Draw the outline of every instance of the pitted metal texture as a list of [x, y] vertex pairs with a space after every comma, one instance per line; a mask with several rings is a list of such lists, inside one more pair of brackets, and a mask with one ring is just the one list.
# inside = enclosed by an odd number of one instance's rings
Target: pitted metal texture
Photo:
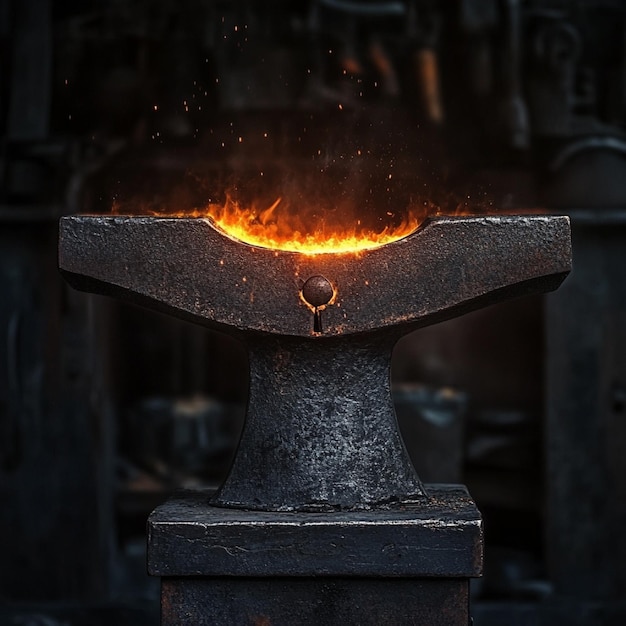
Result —
[[242, 439], [228, 478], [212, 501], [219, 506], [272, 511], [323, 511], [402, 507], [428, 498], [411, 464], [398, 432], [390, 390], [390, 356], [396, 340], [406, 332], [512, 297], [556, 289], [571, 267], [570, 227], [567, 217], [527, 216], [436, 218], [402, 240], [356, 254], [327, 254], [311, 255], [257, 248], [229, 238], [204, 219], [112, 217], [81, 217], [61, 219], [59, 262], [63, 274], [78, 289], [113, 295], [237, 335], [247, 343], [250, 356], [250, 399]]
[[74, 216], [61, 219], [59, 259], [60, 268], [70, 283], [79, 289], [113, 295], [207, 325], [293, 336], [314, 337], [313, 312], [301, 296], [302, 284], [313, 276], [324, 277], [334, 288], [333, 302], [323, 312], [323, 336], [338, 336], [369, 332], [401, 324], [409, 330], [430, 324], [515, 296], [555, 289], [570, 269], [571, 257], [569, 218], [550, 216], [451, 217], [431, 219], [410, 236], [378, 248], [354, 253], [312, 255], [259, 248], [232, 239], [216, 229], [208, 219], [186, 218]]

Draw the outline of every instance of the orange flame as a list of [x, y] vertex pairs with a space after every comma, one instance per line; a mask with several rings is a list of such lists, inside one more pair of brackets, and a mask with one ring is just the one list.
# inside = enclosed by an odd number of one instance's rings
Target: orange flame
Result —
[[280, 196], [272, 205], [261, 211], [257, 211], [253, 208], [243, 208], [230, 198], [224, 205], [209, 204], [204, 213], [210, 218], [220, 230], [233, 238], [252, 245], [273, 249], [298, 252], [310, 255], [328, 253], [351, 253], [378, 247], [407, 236], [417, 228], [421, 221], [415, 213], [409, 212], [399, 225], [387, 225], [378, 231], [362, 227], [359, 220], [353, 225], [330, 224], [322, 218], [316, 218], [312, 226], [310, 214], [306, 223], [300, 215], [291, 211], [280, 211], [281, 201]]

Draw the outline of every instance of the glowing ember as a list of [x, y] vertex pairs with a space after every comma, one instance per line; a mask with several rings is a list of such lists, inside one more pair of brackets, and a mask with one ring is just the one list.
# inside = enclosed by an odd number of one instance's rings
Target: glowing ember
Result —
[[353, 227], [332, 226], [321, 219], [317, 219], [313, 228], [300, 217], [289, 212], [279, 212], [281, 200], [279, 197], [269, 208], [259, 211], [239, 207], [237, 203], [229, 201], [224, 205], [211, 204], [207, 208], [205, 214], [212, 219], [217, 227], [233, 238], [252, 245], [268, 248], [312, 254], [354, 252], [378, 247], [399, 239], [411, 233], [419, 226], [420, 220], [416, 215], [410, 214], [398, 225], [386, 226], [378, 232], [362, 228], [359, 222]]

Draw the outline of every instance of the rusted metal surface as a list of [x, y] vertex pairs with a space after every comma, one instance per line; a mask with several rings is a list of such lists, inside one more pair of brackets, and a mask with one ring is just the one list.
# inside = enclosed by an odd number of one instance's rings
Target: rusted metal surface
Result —
[[314, 256], [252, 247], [225, 236], [204, 219], [114, 217], [68, 217], [61, 220], [59, 260], [61, 269], [75, 287], [117, 296], [236, 334], [247, 342], [250, 353], [250, 401], [240, 446], [229, 476], [214, 500], [215, 504], [261, 510], [344, 510], [383, 507], [422, 500], [426, 494], [409, 460], [397, 430], [389, 386], [389, 371], [392, 346], [406, 332], [507, 298], [556, 288], [570, 270], [571, 256], [568, 218], [551, 216], [435, 218], [407, 238], [360, 254], [322, 254]]

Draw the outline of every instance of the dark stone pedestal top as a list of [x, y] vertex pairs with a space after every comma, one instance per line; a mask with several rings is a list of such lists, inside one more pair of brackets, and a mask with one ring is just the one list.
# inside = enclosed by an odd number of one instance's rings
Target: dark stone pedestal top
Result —
[[367, 511], [343, 511], [319, 513], [250, 511], [216, 507], [209, 504], [211, 491], [183, 491], [156, 509], [148, 519], [148, 569], [150, 574], [167, 577], [190, 576], [295, 576], [478, 577], [482, 571], [482, 522], [480, 514], [464, 485], [429, 485], [423, 502]]

